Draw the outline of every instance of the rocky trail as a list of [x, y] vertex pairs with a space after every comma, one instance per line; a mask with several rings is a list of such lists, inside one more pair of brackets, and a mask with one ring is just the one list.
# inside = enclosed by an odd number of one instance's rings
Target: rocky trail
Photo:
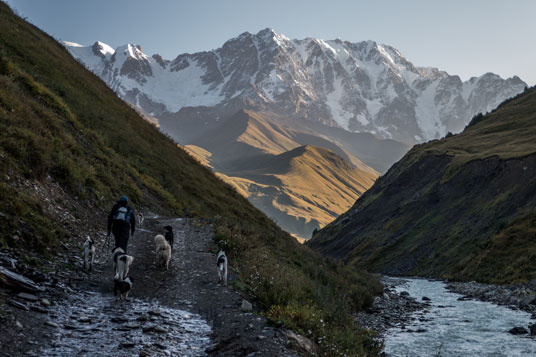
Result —
[[[227, 356], [293, 356], [297, 354], [287, 348], [288, 340], [283, 330], [269, 326], [264, 318], [250, 310], [254, 307], [231, 288], [233, 277], [231, 260], [229, 270], [229, 287], [218, 285], [215, 260], [215, 246], [212, 241], [212, 232], [209, 226], [198, 225], [186, 219], [169, 219], [154, 217], [146, 218], [144, 226], [139, 228], [130, 240], [128, 253], [135, 258], [129, 273], [133, 280], [133, 287], [128, 301], [118, 301], [113, 295], [113, 278], [111, 259], [112, 236], [108, 247], [102, 249], [103, 239], [97, 241], [97, 256], [93, 272], [87, 274], [82, 269], [79, 245], [65, 246], [67, 257], [56, 264], [37, 270], [20, 263], [5, 252], [0, 256], [0, 266], [33, 279], [40, 286], [39, 291], [20, 293], [15, 289], [0, 288], [1, 297], [4, 301], [0, 317], [3, 332], [0, 338], [0, 356], [26, 355], [31, 356], [86, 356], [103, 355], [126, 356], [200, 356], [204, 355]], [[169, 271], [160, 270], [155, 264], [154, 235], [163, 232], [166, 225], [174, 226], [175, 241]]]

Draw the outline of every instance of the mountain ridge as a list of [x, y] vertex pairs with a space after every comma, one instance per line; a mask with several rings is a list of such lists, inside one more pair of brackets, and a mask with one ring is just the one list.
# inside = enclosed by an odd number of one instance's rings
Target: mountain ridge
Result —
[[[181, 54], [172, 60], [163, 60], [159, 55], [147, 56], [135, 45], [119, 46], [112, 56], [108, 47], [97, 41], [93, 46], [80, 47], [65, 43], [70, 52], [104, 80], [124, 99], [159, 117], [166, 113], [175, 113], [185, 107], [218, 107], [220, 112], [235, 111], [239, 108], [256, 109], [341, 127], [347, 130], [369, 132], [384, 138], [391, 138], [413, 144], [444, 136], [449, 132], [460, 132], [474, 114], [488, 112], [505, 99], [522, 91], [527, 85], [516, 76], [505, 80], [490, 73], [464, 81], [434, 67], [416, 67], [395, 48], [370, 41], [352, 43], [338, 39], [328, 41], [311, 38], [291, 40], [271, 29], [264, 29], [255, 34], [247, 32], [227, 41], [219, 49], [191, 54]], [[165, 87], [175, 88], [172, 95], [166, 92]], [[176, 84], [182, 82], [188, 82], [188, 88]]]

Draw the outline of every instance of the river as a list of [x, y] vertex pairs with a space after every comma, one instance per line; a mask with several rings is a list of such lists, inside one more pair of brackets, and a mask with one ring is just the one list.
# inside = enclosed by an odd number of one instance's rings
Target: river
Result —
[[421, 279], [394, 279], [397, 292], [406, 291], [413, 297], [420, 301], [425, 296], [431, 299], [429, 307], [413, 314], [411, 322], [407, 322], [404, 329], [400, 326], [389, 330], [386, 335], [385, 342], [385, 352], [389, 356], [536, 356], [536, 339], [532, 338], [527, 335], [521, 336], [508, 333], [511, 328], [518, 326], [526, 327], [533, 322], [530, 314], [522, 311], [518, 311], [486, 302], [472, 300], [458, 301], [461, 295], [447, 291], [445, 283], [440, 281], [432, 281]]

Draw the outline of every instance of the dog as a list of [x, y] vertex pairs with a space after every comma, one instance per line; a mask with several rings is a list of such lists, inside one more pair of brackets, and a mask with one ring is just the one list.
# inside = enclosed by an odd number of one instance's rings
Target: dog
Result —
[[142, 227], [143, 225], [144, 220], [144, 216], [142, 212], [139, 212], [138, 215], [138, 221], [139, 227]]
[[132, 256], [125, 254], [124, 250], [118, 247], [113, 250], [113, 255], [114, 279], [123, 280], [127, 277], [129, 269], [132, 263], [134, 258]]
[[84, 267], [87, 271], [91, 271], [92, 269], [93, 264], [95, 256], [95, 253], [96, 249], [94, 243], [88, 235], [87, 238], [83, 246], [84, 266]]
[[156, 262], [158, 267], [168, 269], [171, 256], [171, 248], [170, 244], [166, 241], [165, 237], [159, 234], [155, 236], [156, 252]]
[[114, 279], [114, 296], [118, 296], [118, 299], [122, 300], [120, 299], [128, 300], [128, 295], [130, 291], [132, 288], [132, 281], [133, 281], [131, 277], [127, 276], [123, 280], [115, 278]]
[[223, 285], [227, 286], [227, 274], [228, 260], [225, 252], [221, 248], [218, 252], [217, 257], [217, 267], [219, 283]]
[[163, 228], [168, 232], [166, 232], [165, 237], [166, 241], [168, 242], [172, 249], [173, 249], [174, 242], [174, 238], [173, 227], [168, 225]]

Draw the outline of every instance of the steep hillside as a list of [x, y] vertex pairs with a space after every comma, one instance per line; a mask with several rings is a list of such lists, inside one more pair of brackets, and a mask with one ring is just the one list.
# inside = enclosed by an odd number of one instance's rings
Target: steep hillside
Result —
[[463, 133], [416, 146], [368, 191], [355, 204], [351, 209], [320, 232], [309, 242], [309, 246], [327, 255], [344, 259], [351, 264], [390, 274], [417, 275], [498, 282], [519, 282], [536, 278], [536, 269], [532, 263], [536, 254], [536, 90], [532, 88], [512, 100], [507, 101], [489, 115], [474, 117]]
[[[321, 228], [348, 209], [357, 198], [372, 185], [378, 173], [342, 148], [337, 143], [317, 134], [295, 127], [284, 126], [281, 122], [272, 119], [273, 115], [244, 111], [240, 111], [219, 127], [208, 132], [186, 148], [202, 163], [215, 169], [221, 178], [234, 186], [258, 208], [272, 218], [284, 229], [300, 237], [309, 238], [313, 230]], [[303, 145], [318, 144], [321, 147], [303, 149]]]
[[74, 61], [62, 45], [13, 14], [6, 4], [0, 1], [0, 176], [0, 244], [21, 259], [31, 255], [33, 259], [55, 259], [61, 241], [80, 246], [86, 234], [91, 234], [100, 246], [106, 215], [112, 203], [121, 195], [127, 194], [136, 209], [177, 216], [187, 215], [198, 219], [198, 224], [211, 224], [216, 234], [215, 243], [227, 249], [236, 276], [235, 287], [248, 295], [263, 308], [267, 317], [323, 343], [323, 352], [335, 348], [357, 354], [377, 352], [377, 347], [365, 331], [357, 330], [351, 313], [371, 303], [373, 294], [381, 292], [381, 287], [375, 279], [325, 260], [290, 237], [234, 190], [201, 165], [116, 96], [101, 80]]

